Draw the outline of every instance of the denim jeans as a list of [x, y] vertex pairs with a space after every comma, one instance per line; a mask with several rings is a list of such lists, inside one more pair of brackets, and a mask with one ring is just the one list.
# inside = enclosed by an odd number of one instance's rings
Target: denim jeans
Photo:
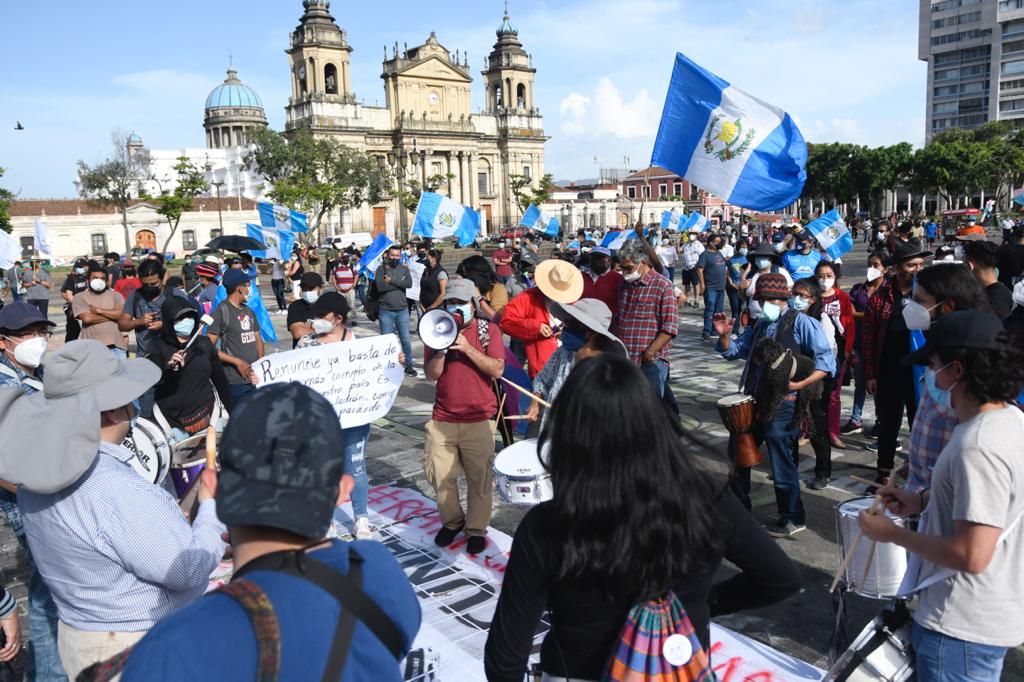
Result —
[[57, 645], [58, 613], [50, 591], [36, 570], [33, 570], [29, 585], [29, 607], [28, 611], [30, 631], [29, 635], [30, 669], [27, 679], [36, 682], [66, 682], [67, 678], [60, 659]]
[[659, 398], [663, 398], [668, 374], [668, 362], [664, 360], [659, 359], [652, 363], [642, 363], [640, 367], [643, 373], [650, 383], [656, 394]]
[[852, 410], [850, 420], [859, 423], [862, 421], [862, 413], [867, 395], [867, 391], [863, 360], [861, 359], [854, 367], [854, 382], [855, 386], [854, 393]]
[[232, 396], [234, 410], [237, 409], [256, 389], [256, 387], [248, 383], [242, 383], [238, 384], [229, 384], [229, 388]]
[[[783, 400], [771, 422], [755, 424], [754, 434], [759, 444], [764, 443], [769, 456], [778, 510], [783, 521], [791, 521], [797, 524], [805, 524], [805, 513], [800, 494], [800, 485], [796, 446], [800, 430], [799, 420], [795, 425], [789, 426], [795, 407], [795, 400]], [[734, 492], [747, 509], [752, 508], [749, 496], [751, 481], [749, 468], [736, 468], [736, 474], [731, 483]], [[734, 437], [730, 437], [730, 455], [735, 459]]]
[[408, 309], [404, 308], [396, 311], [388, 310], [381, 308], [379, 312], [379, 321], [381, 334], [397, 334], [401, 344], [402, 350], [406, 358], [406, 369], [413, 369], [412, 353], [409, 328], [410, 318]]
[[665, 275], [670, 283], [674, 283], [674, 279], [675, 267], [662, 266], [665, 268]]
[[279, 310], [283, 311], [287, 309], [287, 305], [285, 293], [285, 280], [281, 279], [271, 279], [272, 290]]
[[738, 332], [741, 326], [740, 322], [740, 318], [742, 311], [742, 300], [738, 289], [727, 288], [726, 291], [730, 307], [730, 312], [734, 322], [734, 329]]
[[916, 679], [920, 682], [953, 682], [968, 681], [999, 682], [1007, 648], [969, 642], [951, 637], [926, 628], [914, 622], [912, 627], [911, 640], [916, 656]]
[[355, 518], [366, 517], [368, 513], [368, 479], [365, 462], [365, 453], [370, 431], [370, 424], [343, 429], [343, 441], [344, 473], [351, 475], [355, 480], [355, 486], [351, 495], [351, 501]]
[[724, 308], [725, 290], [714, 290], [706, 289], [704, 293], [704, 301], [705, 305], [704, 316], [704, 327], [703, 332], [704, 336], [709, 336], [713, 334], [712, 319], [713, 314], [723, 312]]

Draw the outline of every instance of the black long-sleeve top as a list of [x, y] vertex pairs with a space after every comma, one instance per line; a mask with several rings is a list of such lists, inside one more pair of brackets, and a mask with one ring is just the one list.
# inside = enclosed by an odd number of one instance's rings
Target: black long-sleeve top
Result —
[[[549, 631], [540, 650], [542, 671], [557, 677], [599, 679], [633, 602], [613, 600], [597, 588], [576, 584], [553, 584], [559, 556], [552, 503], [546, 501], [529, 510], [517, 530], [485, 650], [485, 668], [488, 681], [522, 682], [537, 626], [545, 610], [550, 610], [555, 639]], [[720, 525], [719, 555], [712, 557], [700, 574], [681, 575], [672, 588], [684, 607], [706, 652], [709, 647], [711, 616], [770, 605], [798, 592], [801, 580], [794, 564], [730, 492], [723, 493], [713, 513]], [[714, 585], [711, 581], [723, 557], [737, 566], [742, 572]]]

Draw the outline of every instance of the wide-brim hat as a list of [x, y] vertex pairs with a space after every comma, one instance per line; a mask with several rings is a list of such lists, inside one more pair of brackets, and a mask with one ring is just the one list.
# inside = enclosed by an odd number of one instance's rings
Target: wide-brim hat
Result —
[[897, 240], [892, 250], [892, 261], [894, 265], [918, 258], [925, 258], [932, 255], [933, 252], [922, 247], [919, 241], [913, 240], [908, 242], [904, 242]]
[[573, 303], [561, 304], [556, 302], [552, 302], [549, 309], [552, 315], [564, 322], [568, 318], [575, 320], [590, 330], [622, 344], [621, 340], [610, 332], [610, 327], [612, 320], [612, 313], [604, 302], [594, 298], [582, 298]]
[[746, 257], [749, 263], [754, 264], [755, 259], [761, 257], [771, 258], [774, 264], [781, 265], [781, 255], [772, 248], [771, 244], [765, 241], [761, 241], [756, 248], [748, 252]]
[[582, 273], [572, 264], [559, 259], [549, 259], [536, 266], [534, 279], [538, 287], [547, 298], [558, 303], [571, 303], [579, 300], [583, 292], [584, 283]]
[[931, 354], [941, 349], [997, 349], [1005, 346], [998, 339], [999, 334], [1005, 330], [1002, 321], [993, 313], [975, 310], [965, 310], [952, 312], [941, 316], [929, 329], [925, 344], [917, 350], [901, 359], [901, 363], [905, 366], [929, 364]]

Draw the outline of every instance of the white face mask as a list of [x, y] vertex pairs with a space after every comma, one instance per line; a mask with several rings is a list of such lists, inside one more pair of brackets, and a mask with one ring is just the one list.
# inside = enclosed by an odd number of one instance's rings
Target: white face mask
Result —
[[867, 282], [872, 282], [882, 277], [884, 273], [878, 269], [870, 266], [867, 270], [866, 278]]
[[42, 359], [47, 349], [48, 343], [47, 339], [40, 337], [34, 337], [18, 344], [15, 348], [13, 352], [14, 357], [17, 362], [24, 366], [32, 368], [38, 368], [42, 363]]
[[319, 297], [319, 293], [315, 290], [311, 291], [303, 291], [301, 294], [302, 299], [308, 304], [312, 304], [316, 302]]
[[623, 275], [623, 279], [627, 282], [633, 282], [639, 279], [641, 275], [637, 269], [633, 271]]
[[322, 335], [329, 333], [334, 329], [334, 323], [324, 319], [314, 319], [312, 322], [312, 328], [314, 333]]
[[926, 308], [916, 301], [911, 300], [903, 307], [902, 314], [908, 329], [913, 330], [925, 331], [929, 329], [932, 322], [930, 312], [942, 304], [938, 303], [930, 308]]
[[830, 278], [819, 278], [818, 281], [820, 286], [823, 291], [831, 290], [834, 285], [835, 281], [834, 277]]
[[102, 279], [96, 279], [89, 280], [89, 286], [93, 291], [98, 293], [104, 291], [106, 288], [106, 282]]

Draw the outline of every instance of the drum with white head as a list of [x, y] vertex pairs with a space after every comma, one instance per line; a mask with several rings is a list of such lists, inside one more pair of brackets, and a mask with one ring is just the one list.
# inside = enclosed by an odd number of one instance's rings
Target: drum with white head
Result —
[[500, 495], [505, 502], [515, 506], [531, 506], [553, 498], [553, 488], [550, 475], [544, 467], [538, 454], [537, 439], [527, 439], [507, 447], [497, 454], [493, 467], [496, 486]]
[[[856, 545], [853, 559], [848, 563], [844, 576], [847, 589], [863, 596], [880, 599], [887, 599], [896, 596], [907, 568], [908, 559], [906, 550], [898, 545], [882, 542], [874, 543], [863, 540]], [[874, 497], [859, 497], [836, 505], [837, 536], [839, 540], [840, 561], [844, 560], [860, 532], [858, 517], [859, 511], [866, 511], [873, 505]], [[905, 527], [905, 519], [886, 511], [887, 515], [897, 526]]]
[[160, 485], [168, 473], [171, 459], [170, 448], [162, 430], [155, 424], [143, 418], [139, 418], [128, 437], [122, 442], [122, 446], [135, 455], [127, 462], [143, 479], [156, 485]]

